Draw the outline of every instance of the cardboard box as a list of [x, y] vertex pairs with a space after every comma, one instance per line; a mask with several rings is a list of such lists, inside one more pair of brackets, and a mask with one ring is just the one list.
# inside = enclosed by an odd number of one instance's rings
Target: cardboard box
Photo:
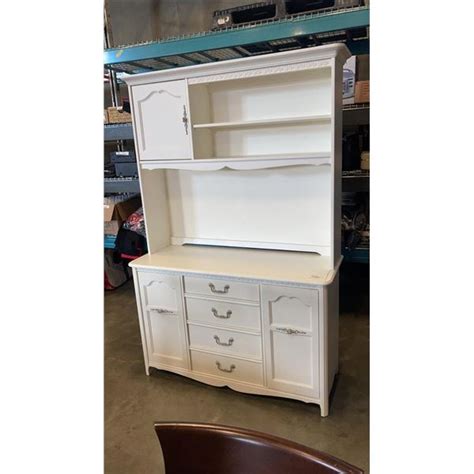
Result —
[[128, 112], [123, 111], [122, 107], [116, 108], [118, 107], [108, 107], [107, 110], [107, 123], [127, 123], [132, 122], [132, 118], [130, 113]]
[[356, 66], [357, 62], [356, 60], [356, 56], [351, 56], [346, 62], [343, 67], [343, 105], [354, 104], [355, 84], [356, 78]]
[[363, 81], [370, 80], [370, 57], [369, 53], [364, 55], [358, 55], [357, 58], [357, 68], [356, 81]]
[[359, 81], [356, 83], [355, 90], [355, 103], [369, 103], [370, 101], [370, 94], [369, 85], [370, 81]]
[[117, 236], [119, 230], [122, 223], [121, 221], [113, 220], [109, 221], [104, 221], [104, 235], [108, 235]]
[[127, 218], [141, 206], [141, 199], [139, 195], [136, 195], [129, 198], [113, 197], [115, 198], [104, 198], [104, 234], [109, 235], [117, 235], [121, 225]]

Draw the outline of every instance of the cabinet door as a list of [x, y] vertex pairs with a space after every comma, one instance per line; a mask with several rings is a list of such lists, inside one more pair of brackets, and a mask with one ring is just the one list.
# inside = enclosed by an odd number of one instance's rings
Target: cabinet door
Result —
[[312, 290], [275, 286], [262, 285], [263, 318], [265, 345], [265, 360], [267, 383], [267, 387], [286, 392], [319, 398], [319, 333], [318, 290]]
[[151, 363], [161, 364], [185, 368], [189, 368], [186, 341], [184, 334], [184, 318], [181, 294], [181, 286], [180, 277], [176, 276], [163, 275], [158, 273], [149, 273], [141, 272], [139, 276], [139, 284], [144, 326], [148, 357]]
[[134, 120], [139, 160], [160, 160], [191, 159], [191, 149], [190, 124], [188, 123], [189, 109], [187, 101], [186, 84], [185, 80], [180, 80], [135, 86], [132, 89]]

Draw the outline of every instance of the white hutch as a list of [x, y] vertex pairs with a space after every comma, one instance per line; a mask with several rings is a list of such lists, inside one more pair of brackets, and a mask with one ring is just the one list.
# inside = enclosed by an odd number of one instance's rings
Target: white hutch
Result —
[[328, 415], [328, 398], [338, 367], [338, 269], [341, 262], [340, 235], [342, 68], [350, 53], [343, 44], [335, 44], [306, 49], [130, 76], [125, 79], [129, 88], [149, 253], [132, 262], [146, 373], [150, 367], [174, 372], [208, 384], [229, 387], [242, 392], [291, 398], [320, 405], [322, 417]]

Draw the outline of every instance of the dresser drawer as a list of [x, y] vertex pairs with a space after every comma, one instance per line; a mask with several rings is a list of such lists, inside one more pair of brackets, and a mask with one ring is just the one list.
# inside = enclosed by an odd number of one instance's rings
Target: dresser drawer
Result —
[[210, 354], [191, 350], [191, 358], [193, 371], [225, 378], [259, 385], [263, 385], [263, 369], [261, 363], [241, 360], [226, 356]]
[[211, 296], [216, 296], [225, 298], [238, 299], [259, 302], [259, 288], [256, 284], [237, 282], [229, 280], [224, 280], [208, 278], [202, 278], [185, 276], [184, 279], [185, 293], [196, 294]]
[[227, 330], [188, 324], [189, 332], [190, 349], [196, 349], [209, 350], [226, 354], [262, 360], [261, 343], [261, 336], [257, 335], [248, 334]]
[[246, 304], [241, 304], [222, 301], [201, 299], [200, 298], [186, 297], [186, 301], [187, 317], [189, 321], [195, 321], [213, 325], [219, 325], [229, 327], [237, 327], [256, 331], [260, 331], [260, 310], [259, 306], [253, 306]]

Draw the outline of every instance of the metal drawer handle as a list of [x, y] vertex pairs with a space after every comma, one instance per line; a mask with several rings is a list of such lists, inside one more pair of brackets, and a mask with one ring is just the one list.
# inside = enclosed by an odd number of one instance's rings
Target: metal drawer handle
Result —
[[218, 369], [219, 370], [223, 372], [231, 373], [237, 367], [233, 364], [231, 365], [229, 369], [222, 368], [220, 362], [218, 361], [216, 361], [216, 365]]
[[167, 314], [172, 315], [176, 314], [176, 311], [164, 309], [162, 308], [153, 308], [150, 310], [158, 312], [160, 314]]
[[287, 328], [278, 327], [274, 329], [276, 330], [275, 331], [291, 335], [301, 335], [308, 334], [304, 331], [296, 330], [297, 329]]
[[182, 120], [185, 130], [186, 135], [188, 135], [188, 119], [186, 110], [186, 106], [184, 104], [183, 106], [183, 115]]
[[227, 311], [225, 315], [219, 315], [217, 309], [213, 308], [211, 310], [214, 316], [214, 317], [224, 319], [228, 319], [231, 317], [232, 313], [232, 311], [230, 310]]
[[209, 286], [212, 292], [218, 294], [227, 294], [230, 288], [230, 286], [226, 284], [222, 290], [218, 290], [216, 289], [214, 284], [213, 283], [209, 283]]
[[216, 335], [214, 335], [214, 338], [217, 344], [223, 346], [231, 346], [233, 344], [234, 340], [233, 338], [230, 338], [227, 343], [223, 342], [220, 341], [220, 338]]

